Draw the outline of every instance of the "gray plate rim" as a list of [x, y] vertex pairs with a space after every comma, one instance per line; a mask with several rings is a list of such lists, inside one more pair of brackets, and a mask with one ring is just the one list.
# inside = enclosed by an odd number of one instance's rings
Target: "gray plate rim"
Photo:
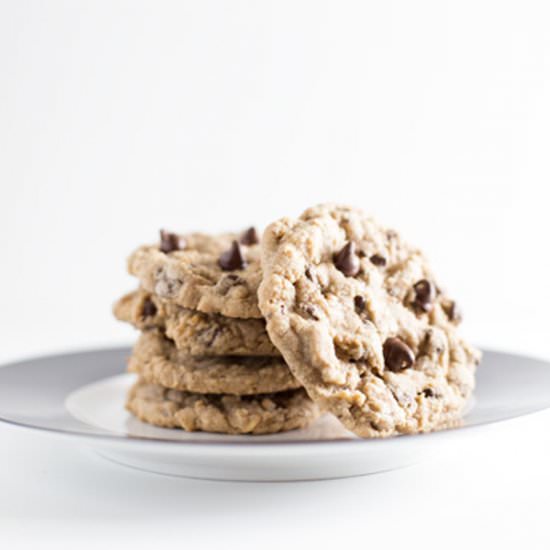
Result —
[[[246, 450], [278, 447], [325, 446], [339, 446], [344, 444], [357, 446], [372, 445], [382, 445], [397, 440], [402, 441], [419, 437], [432, 439], [458, 432], [465, 432], [539, 413], [550, 408], [549, 404], [533, 408], [528, 412], [520, 414], [514, 414], [476, 424], [470, 425], [433, 432], [416, 434], [406, 434], [380, 439], [340, 439], [269, 441], [253, 442], [241, 441], [237, 442], [227, 441], [186, 441], [158, 438], [153, 439], [139, 436], [103, 433], [91, 433], [69, 429], [41, 426], [8, 418], [0, 412], [0, 423], [36, 432], [63, 437], [90, 440], [100, 440], [108, 442], [157, 446], [161, 445], [182, 448], [205, 448], [218, 447], [238, 449], [247, 448]], [[99, 353], [130, 353], [131, 345], [107, 347], [95, 347], [74, 350], [64, 353], [37, 354], [0, 365], [0, 384], [4, 369], [22, 368], [26, 365], [47, 360], [66, 360], [72, 357], [93, 355]], [[506, 351], [489, 347], [482, 347], [483, 353], [498, 356], [504, 356], [520, 361], [527, 360], [544, 364], [550, 370], [550, 361], [543, 358], [527, 354]], [[102, 380], [99, 376], [96, 381]]]

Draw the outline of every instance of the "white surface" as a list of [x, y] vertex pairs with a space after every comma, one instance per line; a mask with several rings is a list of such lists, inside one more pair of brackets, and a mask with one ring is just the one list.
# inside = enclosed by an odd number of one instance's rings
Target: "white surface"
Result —
[[[5, 0], [0, 3], [0, 124], [1, 360], [84, 346], [128, 341], [135, 335], [110, 319], [109, 302], [133, 284], [124, 273], [124, 256], [138, 243], [155, 238], [158, 227], [219, 229], [267, 221], [328, 198], [360, 204], [428, 250], [438, 273], [467, 310], [467, 332], [482, 344], [550, 357], [546, 312], [550, 299], [550, 256], [547, 252], [550, 128], [550, 60], [549, 7], [544, 0], [522, 2], [497, 0], [350, 2], [301, 1], [231, 2], [24, 2]], [[205, 547], [238, 540], [240, 547], [281, 537], [286, 545], [296, 538], [341, 543], [352, 534], [362, 542], [401, 542], [409, 548], [460, 544], [471, 539], [492, 545], [542, 547], [549, 489], [547, 422], [526, 420], [525, 431], [506, 429], [499, 439], [478, 441], [453, 460], [369, 479], [321, 484], [263, 487], [175, 481], [119, 470], [58, 443], [0, 429], [0, 537], [10, 539], [14, 548], [36, 534], [42, 545], [53, 537], [104, 538], [115, 530], [124, 542], [150, 543], [159, 533], [182, 544], [199, 536]]]
[[309, 547], [344, 548], [358, 544], [384, 548], [460, 549], [465, 548], [548, 548], [547, 508], [550, 473], [548, 466], [548, 414], [511, 424], [488, 435], [483, 432], [462, 452], [450, 458], [394, 472], [361, 478], [321, 482], [270, 484], [223, 483], [177, 479], [134, 471], [107, 463], [62, 441], [38, 438], [32, 433], [2, 430], [1, 519], [0, 541], [11, 541], [7, 548], [50, 548], [69, 547], [70, 542], [78, 543], [78, 548], [92, 548], [100, 541], [109, 548], [155, 548], [166, 545], [196, 545], [201, 548], [254, 548]]

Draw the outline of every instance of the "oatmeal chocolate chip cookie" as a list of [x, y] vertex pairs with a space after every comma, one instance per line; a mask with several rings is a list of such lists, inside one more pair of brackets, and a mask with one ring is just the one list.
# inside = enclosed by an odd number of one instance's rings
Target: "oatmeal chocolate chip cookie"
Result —
[[162, 231], [160, 244], [140, 247], [128, 259], [128, 271], [140, 280], [141, 286], [148, 291], [185, 307], [210, 314], [221, 314], [225, 316], [239, 318], [262, 318], [257, 303], [257, 289], [261, 279], [260, 251], [256, 230], [251, 228], [241, 234], [225, 234], [217, 236], [195, 233], [181, 236]]
[[134, 348], [128, 363], [128, 371], [137, 373], [148, 382], [159, 384], [168, 388], [199, 393], [218, 393], [242, 395], [277, 392], [300, 387], [299, 383], [293, 376], [282, 358], [278, 357], [193, 357], [177, 349], [173, 343], [156, 330], [150, 330], [141, 334]]
[[116, 302], [113, 309], [115, 317], [122, 321], [130, 323], [141, 330], [156, 328], [162, 331], [174, 342], [179, 350], [192, 356], [222, 356], [226, 355], [243, 356], [280, 356], [280, 352], [274, 346], [268, 337], [263, 319], [246, 319], [230, 318], [217, 314], [207, 314], [179, 306], [142, 290], [138, 290], [124, 296]]
[[126, 405], [127, 409], [141, 420], [159, 426], [170, 428], [181, 428], [187, 431], [201, 431], [234, 434], [266, 434], [292, 430], [306, 427], [314, 421], [319, 414], [317, 408], [302, 389], [270, 394], [246, 396], [218, 395], [201, 395], [169, 389], [140, 380], [131, 388]]
[[341, 206], [323, 205], [307, 210], [298, 220], [282, 219], [269, 226], [262, 239], [263, 280], [259, 290], [259, 304], [267, 322], [268, 333], [293, 372], [315, 402], [336, 415], [348, 429], [363, 437], [380, 437], [433, 430], [459, 419], [474, 386], [474, 374], [481, 355], [458, 336], [456, 306], [438, 287], [422, 253], [404, 243], [395, 231], [385, 229], [358, 210]]

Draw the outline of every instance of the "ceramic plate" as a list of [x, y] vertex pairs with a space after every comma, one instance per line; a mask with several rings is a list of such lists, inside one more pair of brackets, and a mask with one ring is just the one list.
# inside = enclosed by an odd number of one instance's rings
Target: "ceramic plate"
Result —
[[429, 434], [396, 437], [383, 440], [360, 440], [342, 428], [332, 416], [324, 415], [308, 429], [267, 436], [236, 436], [186, 432], [153, 427], [131, 417], [124, 409], [125, 394], [133, 379], [131, 375], [123, 374], [130, 349], [118, 348], [43, 357], [0, 367], [0, 421], [68, 438], [88, 446], [104, 457], [124, 465], [164, 474], [213, 479], [236, 480], [282, 480], [321, 479], [361, 475], [399, 468], [416, 463], [470, 435], [474, 429], [540, 411], [550, 407], [550, 364], [542, 360], [487, 350], [478, 372], [478, 385], [463, 427]]

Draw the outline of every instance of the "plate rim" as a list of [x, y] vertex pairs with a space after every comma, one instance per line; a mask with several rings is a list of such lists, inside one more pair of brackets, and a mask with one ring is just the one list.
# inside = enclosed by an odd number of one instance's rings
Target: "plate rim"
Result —
[[[17, 428], [21, 428], [39, 433], [61, 437], [126, 445], [162, 446], [166, 448], [203, 450], [215, 448], [231, 449], [232, 452], [246, 449], [247, 453], [253, 449], [257, 451], [276, 448], [283, 449], [315, 446], [326, 450], [346, 444], [355, 446], [388, 444], [389, 442], [416, 440], [421, 437], [433, 440], [452, 434], [470, 432], [487, 426], [491, 426], [537, 414], [550, 409], [550, 406], [543, 406], [523, 414], [495, 419], [483, 423], [423, 433], [401, 434], [384, 438], [335, 438], [319, 440], [298, 439], [283, 441], [202, 441], [187, 441], [159, 438], [154, 439], [140, 436], [103, 433], [89, 433], [72, 430], [40, 426], [6, 418], [0, 412], [0, 423]], [[132, 350], [130, 345], [121, 346], [86, 348], [63, 353], [51, 353], [38, 355], [1, 364], [0, 369], [17, 367], [27, 363], [49, 359], [68, 358], [85, 354], [104, 353], [120, 353]], [[519, 359], [525, 359], [547, 364], [550, 369], [550, 360], [533, 355], [506, 351], [489, 347], [479, 347], [483, 352], [498, 355], [504, 355]], [[91, 384], [101, 382], [101, 378], [88, 383]]]

